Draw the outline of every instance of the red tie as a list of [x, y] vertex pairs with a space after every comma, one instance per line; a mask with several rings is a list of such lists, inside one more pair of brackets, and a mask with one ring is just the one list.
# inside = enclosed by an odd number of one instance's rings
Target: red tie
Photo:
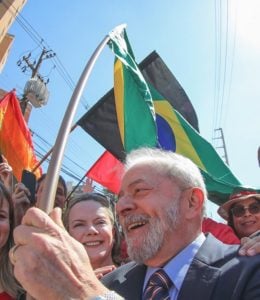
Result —
[[143, 300], [169, 300], [170, 298], [169, 294], [169, 290], [172, 285], [173, 284], [171, 280], [168, 276], [163, 269], [159, 269], [151, 276], [144, 291], [143, 298]]

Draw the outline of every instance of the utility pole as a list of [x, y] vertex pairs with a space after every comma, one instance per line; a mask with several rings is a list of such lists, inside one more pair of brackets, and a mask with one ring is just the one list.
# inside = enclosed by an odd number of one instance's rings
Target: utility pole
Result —
[[[51, 50], [46, 50], [44, 47], [37, 61], [32, 62], [30, 61], [31, 53], [28, 54], [28, 56], [23, 56], [22, 61], [20, 59], [17, 63], [21, 68], [22, 72], [25, 72], [29, 68], [31, 71], [31, 78], [25, 85], [23, 98], [21, 99], [20, 104], [22, 112], [27, 123], [28, 123], [29, 117], [31, 112], [32, 106], [36, 107], [40, 107], [46, 104], [48, 99], [48, 91], [46, 85], [49, 82], [44, 82], [43, 77], [39, 74], [39, 70], [43, 60], [51, 58], [57, 55]], [[24, 61], [25, 65], [21, 66]]]
[[229, 163], [226, 147], [224, 136], [222, 128], [217, 128], [219, 129], [215, 129], [215, 132], [219, 132], [221, 134], [218, 136], [213, 138], [213, 140], [220, 140], [222, 142], [221, 145], [214, 147], [217, 149], [223, 149], [224, 155], [223, 153], [222, 157], [228, 166], [229, 164]]

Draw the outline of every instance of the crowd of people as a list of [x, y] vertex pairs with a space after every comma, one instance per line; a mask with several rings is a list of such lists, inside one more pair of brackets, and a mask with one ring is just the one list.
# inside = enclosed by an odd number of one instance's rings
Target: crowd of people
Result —
[[[180, 155], [159, 149], [141, 148], [126, 155], [125, 170], [117, 203], [105, 195], [90, 191], [72, 197], [67, 202], [67, 188], [64, 180], [60, 175], [55, 200], [55, 207], [49, 216], [37, 207], [37, 201], [41, 196], [45, 180], [45, 173], [36, 183], [36, 203], [32, 204], [28, 198], [30, 191], [21, 183], [17, 183], [13, 189], [12, 170], [5, 158], [0, 165], [0, 261], [0, 299], [22, 299], [27, 292], [36, 299], [200, 299], [260, 299], [260, 235], [260, 195], [255, 191], [237, 191], [217, 210], [227, 224], [218, 223], [205, 216], [207, 193], [205, 185], [199, 169], [188, 159]], [[123, 254], [125, 245], [127, 249], [127, 255]]]

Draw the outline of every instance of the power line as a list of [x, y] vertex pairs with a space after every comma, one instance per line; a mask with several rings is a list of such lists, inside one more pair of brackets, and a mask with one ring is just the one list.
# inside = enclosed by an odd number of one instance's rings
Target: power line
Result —
[[221, 123], [221, 120], [223, 108], [225, 91], [226, 81], [227, 63], [228, 44], [229, 24], [229, 9], [228, 0], [226, 2], [226, 25], [225, 40], [225, 44], [224, 46], [225, 50], [224, 61], [223, 74], [223, 78], [222, 93], [220, 106], [219, 119], [219, 123]]
[[[221, 125], [224, 121], [224, 114], [226, 114], [227, 107], [228, 101], [229, 103], [231, 85], [233, 73], [234, 55], [235, 51], [236, 31], [236, 20], [235, 18], [234, 30], [235, 34], [234, 36], [233, 45], [230, 41], [230, 31], [231, 23], [230, 18], [232, 6], [230, 5], [230, 1], [223, 2], [222, 0], [215, 0], [215, 66], [214, 93], [213, 118], [213, 123], [212, 142], [215, 143], [215, 129], [221, 127]], [[225, 6], [221, 5], [225, 2]], [[230, 44], [232, 48], [230, 52]], [[225, 13], [225, 18], [222, 17]], [[229, 76], [227, 75], [229, 70]]]
[[[42, 49], [46, 49], [46, 51], [52, 51], [48, 44], [27, 20], [23, 17], [21, 13], [16, 10], [13, 5], [9, 0], [5, 2], [9, 3], [9, 7], [4, 3], [5, 7], [9, 10], [16, 19], [17, 22], [21, 27], [36, 44], [37, 45], [36, 49], [40, 47]], [[75, 84], [72, 78], [57, 55], [51, 58], [57, 71], [64, 81], [70, 88], [72, 91], [75, 87]], [[65, 158], [76, 166], [80, 169], [86, 171], [81, 166], [71, 159], [66, 155], [63, 157]], [[86, 101], [83, 103], [81, 102], [85, 109], [88, 109], [89, 107], [88, 103]], [[84, 96], [81, 100], [85, 100]], [[62, 171], [66, 172], [66, 169]], [[77, 175], [73, 177], [77, 178]]]
[[216, 128], [218, 122], [219, 104], [220, 95], [221, 81], [221, 77], [222, 55], [222, 8], [221, 1], [215, 0], [215, 35], [216, 33], [215, 40], [215, 86], [214, 97], [213, 118], [213, 143], [214, 141], [214, 135], [215, 133], [214, 128]]
[[[15, 18], [16, 15], [16, 20], [17, 22], [25, 31], [36, 44], [43, 49], [46, 48], [46, 50], [51, 51], [52, 51], [50, 46], [48, 44], [35, 29], [22, 15], [20, 11], [19, 13], [14, 7], [13, 4], [6, 0], [10, 5], [9, 7], [3, 2], [2, 2], [5, 6], [5, 7], [11, 11], [11, 12]], [[73, 91], [76, 85], [70, 74], [67, 70], [64, 65], [59, 58], [57, 54], [52, 59], [54, 64], [57, 68], [57, 71], [62, 78], [65, 82], [70, 88]], [[86, 100], [84, 96], [82, 96], [82, 100], [81, 104], [85, 109], [89, 109], [89, 105]], [[10, 10], [11, 6], [13, 7], [14, 11]]]
[[233, 76], [233, 72], [235, 56], [236, 45], [237, 33], [237, 4], [236, 0], [234, 1], [235, 5], [234, 22], [234, 26], [233, 41], [231, 47], [231, 59], [230, 70], [230, 74], [228, 82], [227, 103], [227, 108], [225, 112], [224, 118], [224, 124], [228, 113], [229, 107], [229, 102], [231, 93], [231, 89]]
[[[52, 148], [52, 145], [48, 142], [42, 137], [34, 131], [31, 130], [31, 131], [33, 134], [33, 135], [37, 136], [37, 137], [51, 148]], [[84, 171], [86, 171], [83, 167], [78, 164], [66, 155], [64, 155], [64, 157], [80, 169]], [[45, 152], [47, 152], [46, 150]]]
[[[74, 172], [68, 167], [63, 163], [62, 162], [61, 171], [61, 172], [65, 174], [73, 179], [77, 180], [77, 182], [80, 178], [79, 175], [78, 175]], [[44, 156], [39, 150], [35, 149], [35, 152], [38, 157], [41, 158]], [[49, 163], [50, 159], [48, 157], [45, 161]], [[41, 148], [38, 144], [37, 146], [40, 148]]]
[[[6, 0], [5, 1], [1, 1], [1, 3], [6, 7], [4, 8], [8, 9], [13, 16], [17, 22], [27, 33], [36, 44], [40, 44], [39, 40], [40, 41], [41, 40], [40, 36], [32, 26], [25, 20], [21, 14], [14, 6], [11, 1]], [[29, 30], [28, 28], [29, 27], [33, 30]], [[6, 4], [7, 2], [9, 5], [8, 7]], [[26, 23], [27, 23], [27, 25], [23, 24]]]

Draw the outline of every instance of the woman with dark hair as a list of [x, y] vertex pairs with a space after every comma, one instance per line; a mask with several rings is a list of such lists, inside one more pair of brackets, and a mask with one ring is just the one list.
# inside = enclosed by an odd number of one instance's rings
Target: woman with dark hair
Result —
[[244, 190], [238, 192], [231, 195], [228, 201], [221, 205], [218, 211], [219, 215], [227, 221], [228, 225], [232, 227], [239, 238], [248, 237], [252, 237], [260, 234], [260, 195], [258, 192], [249, 190]]
[[119, 233], [115, 217], [114, 206], [112, 202], [105, 196], [101, 194], [92, 192], [93, 193], [84, 193], [70, 200], [64, 216], [64, 224], [71, 236], [83, 244], [88, 254], [92, 266], [98, 278], [100, 278], [107, 273], [113, 270], [120, 264], [119, 257], [119, 249], [120, 245], [119, 240]]
[[[67, 188], [66, 183], [64, 179], [60, 174], [59, 176], [58, 183], [55, 197], [54, 206], [55, 207], [59, 207], [64, 210], [67, 194]], [[37, 208], [39, 204], [38, 202], [42, 194], [45, 182], [46, 176], [48, 174], [44, 173], [37, 181], [36, 188], [36, 206]]]
[[18, 284], [13, 276], [12, 268], [11, 264], [9, 260], [9, 251], [13, 244], [13, 240], [12, 235], [14, 223], [14, 211], [11, 196], [9, 192], [2, 182], [0, 180], [0, 300], [7, 300], [14, 299], [18, 298], [18, 294], [22, 291], [21, 287]]

